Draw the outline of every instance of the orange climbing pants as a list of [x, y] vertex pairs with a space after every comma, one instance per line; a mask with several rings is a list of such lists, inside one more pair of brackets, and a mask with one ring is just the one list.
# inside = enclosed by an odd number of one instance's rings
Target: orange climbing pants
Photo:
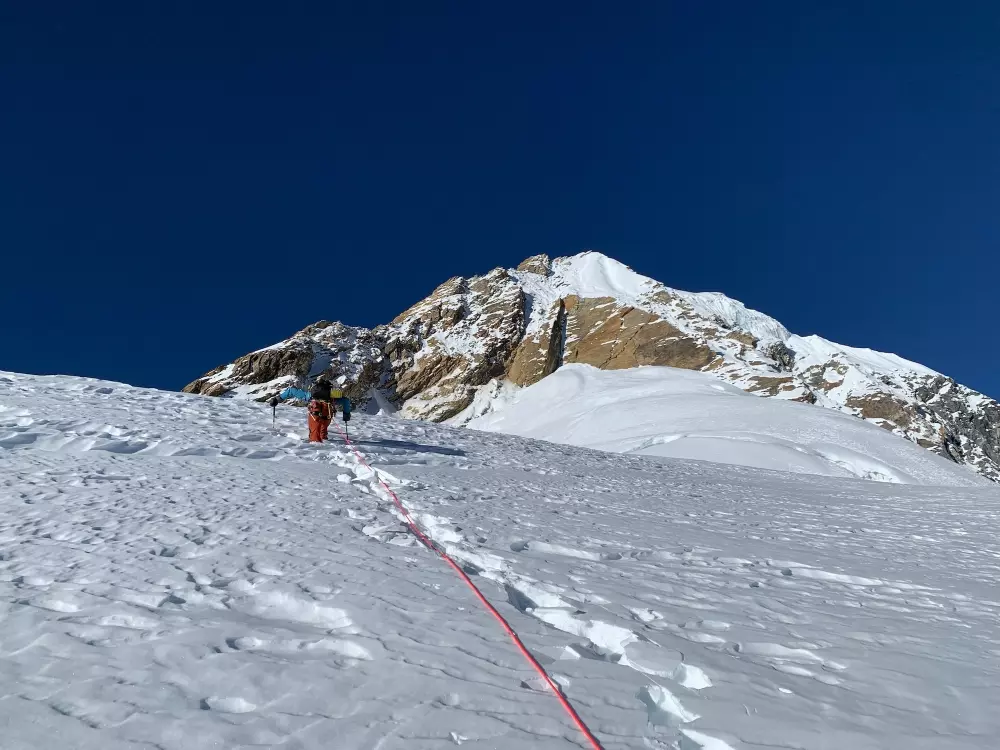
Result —
[[328, 432], [331, 419], [320, 419], [310, 414], [308, 421], [309, 425], [309, 438], [310, 442], [322, 442], [328, 439]]
[[309, 405], [309, 416], [308, 420], [309, 430], [309, 438], [310, 442], [322, 442], [328, 439], [328, 432], [330, 423], [332, 419], [332, 409], [330, 404], [326, 402], [312, 401]]

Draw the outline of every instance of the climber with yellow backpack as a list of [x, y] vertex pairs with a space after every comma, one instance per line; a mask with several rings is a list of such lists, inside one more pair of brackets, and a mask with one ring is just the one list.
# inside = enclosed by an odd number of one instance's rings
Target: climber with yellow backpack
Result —
[[294, 387], [287, 388], [280, 394], [272, 398], [269, 402], [273, 409], [281, 402], [289, 399], [307, 402], [308, 412], [309, 438], [310, 442], [323, 442], [328, 439], [328, 432], [330, 423], [334, 417], [338, 407], [341, 409], [345, 423], [351, 420], [351, 402], [342, 389], [334, 387], [326, 376], [320, 376], [315, 382], [310, 392]]

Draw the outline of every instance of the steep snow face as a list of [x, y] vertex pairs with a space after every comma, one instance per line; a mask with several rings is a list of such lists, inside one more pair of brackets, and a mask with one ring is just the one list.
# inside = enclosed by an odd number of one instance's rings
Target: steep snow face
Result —
[[720, 319], [728, 329], [750, 333], [760, 342], [769, 343], [777, 341], [787, 341], [791, 334], [781, 323], [767, 315], [747, 307], [742, 303], [717, 292], [690, 293], [677, 290], [670, 291], [685, 301], [701, 316], [708, 319]]
[[761, 400], [708, 374], [671, 368], [647, 367], [621, 371], [602, 371], [586, 365], [568, 365], [527, 389], [510, 392], [490, 412], [469, 422], [469, 427], [512, 434], [616, 452], [694, 459], [827, 476], [862, 478], [888, 482], [976, 487], [985, 483], [978, 475], [877, 427], [841, 413], [791, 402]]
[[[0, 374], [0, 745], [6, 750], [213, 750], [246, 747], [523, 750], [579, 750], [582, 738], [503, 633], [438, 556], [413, 542], [372, 473], [338, 441], [322, 446], [304, 443], [304, 409], [281, 408], [272, 431], [270, 410], [253, 402], [165, 393], [99, 381]], [[468, 571], [571, 700], [607, 750], [715, 750], [794, 746], [800, 750], [994, 750], [1000, 731], [1000, 605], [995, 597], [1000, 494], [994, 489], [921, 487], [792, 474], [666, 458], [614, 454], [420, 422], [358, 414], [350, 428], [359, 448], [434, 540]], [[739, 403], [755, 400], [702, 377], [706, 384], [684, 392]]]
[[563, 291], [564, 295], [575, 294], [581, 297], [612, 297], [624, 302], [634, 302], [657, 289], [659, 283], [637, 273], [627, 266], [598, 252], [586, 252], [575, 256], [556, 259], [552, 265], [552, 284]]
[[893, 354], [880, 352], [865, 348], [857, 348], [840, 345], [815, 335], [806, 337], [790, 336], [785, 339], [786, 343], [797, 355], [797, 365], [802, 370], [839, 359], [847, 362], [853, 367], [869, 375], [896, 374], [940, 377], [941, 373]]
[[556, 300], [570, 296], [585, 298], [613, 298], [618, 305], [635, 307], [659, 314], [683, 330], [697, 331], [701, 327], [690, 323], [721, 322], [729, 329], [744, 331], [763, 341], [784, 341], [791, 335], [779, 322], [762, 313], [745, 307], [742, 303], [715, 292], [693, 293], [677, 290], [636, 272], [620, 262], [598, 252], [590, 251], [570, 257], [554, 259], [548, 273], [509, 271], [542, 304], [534, 306], [535, 311], [541, 314]]

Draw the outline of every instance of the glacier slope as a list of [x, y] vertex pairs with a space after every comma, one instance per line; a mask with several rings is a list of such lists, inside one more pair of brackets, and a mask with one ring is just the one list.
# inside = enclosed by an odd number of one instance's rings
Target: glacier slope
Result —
[[[504, 636], [446, 566], [409, 536], [367, 472], [341, 444], [304, 444], [301, 409], [284, 408], [273, 431], [269, 412], [258, 404], [158, 392], [91, 380], [0, 374], [0, 743], [5, 748], [365, 748], [574, 748], [582, 740]], [[435, 539], [466, 567], [554, 676], [608, 750], [631, 748], [933, 750], [989, 749], [1000, 732], [1000, 637], [995, 582], [999, 570], [997, 490], [890, 485], [661, 458], [612, 454], [424, 423], [361, 415], [350, 424], [358, 445]]]

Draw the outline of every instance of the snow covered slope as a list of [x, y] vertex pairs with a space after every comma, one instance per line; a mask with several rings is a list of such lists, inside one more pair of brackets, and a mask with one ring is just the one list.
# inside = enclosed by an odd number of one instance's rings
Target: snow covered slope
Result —
[[492, 412], [469, 422], [470, 427], [615, 452], [695, 459], [828, 476], [857, 477], [879, 481], [941, 485], [974, 486], [986, 483], [978, 475], [877, 427], [842, 413], [797, 403], [759, 399], [706, 373], [662, 367], [647, 367], [605, 372], [588, 365], [570, 364], [526, 389], [515, 390], [496, 400]]
[[[304, 444], [302, 410], [284, 407], [273, 432], [269, 410], [251, 402], [164, 393], [91, 380], [0, 374], [0, 745], [6, 750], [198, 750], [265, 747], [371, 750], [468, 748], [570, 750], [583, 744], [555, 701], [450, 569], [408, 535], [370, 473], [341, 444]], [[1000, 732], [1000, 603], [996, 599], [1000, 495], [995, 488], [933, 488], [790, 474], [664, 458], [614, 454], [420, 422], [360, 415], [350, 425], [358, 446], [441, 546], [461, 562], [560, 684], [607, 750], [756, 750], [778, 746], [806, 750], [992, 750]]]
[[985, 477], [1000, 482], [1000, 404], [932, 370], [890, 354], [842, 346], [816, 336], [793, 336], [780, 322], [720, 293], [691, 293], [667, 287], [600, 253], [589, 252], [566, 258], [531, 257], [514, 269], [496, 269], [482, 276], [451, 279], [388, 324], [370, 330], [326, 322], [314, 324], [285, 341], [247, 355], [194, 381], [185, 390], [195, 393], [263, 400], [291, 383], [303, 383], [323, 372], [343, 382], [349, 394], [372, 412], [400, 410], [401, 416], [460, 424], [490, 411], [495, 395], [536, 383], [568, 363], [581, 363], [612, 371], [653, 364], [703, 371], [754, 394], [780, 400], [801, 401], [859, 417], [958, 463], [969, 465]]

